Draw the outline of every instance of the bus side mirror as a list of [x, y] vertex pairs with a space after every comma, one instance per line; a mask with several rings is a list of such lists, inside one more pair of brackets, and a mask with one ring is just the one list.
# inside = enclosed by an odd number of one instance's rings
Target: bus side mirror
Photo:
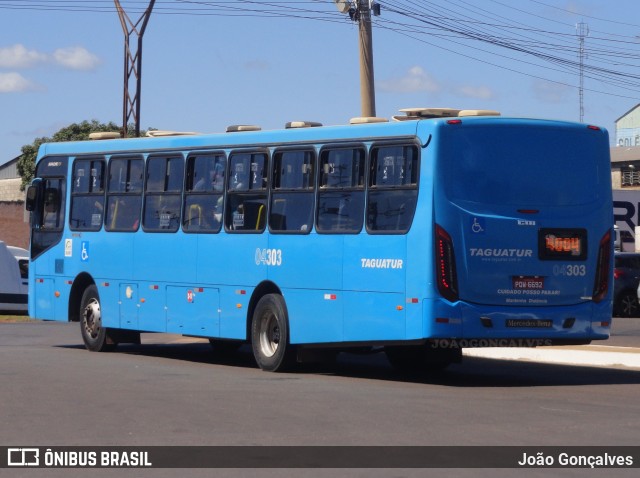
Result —
[[36, 177], [28, 188], [25, 200], [25, 209], [31, 213], [30, 222], [32, 228], [37, 228], [42, 224], [43, 208], [43, 190], [44, 184], [42, 180]]
[[37, 202], [38, 194], [38, 187], [34, 185], [30, 185], [27, 190], [25, 202], [25, 207], [27, 211], [32, 212], [35, 210]]

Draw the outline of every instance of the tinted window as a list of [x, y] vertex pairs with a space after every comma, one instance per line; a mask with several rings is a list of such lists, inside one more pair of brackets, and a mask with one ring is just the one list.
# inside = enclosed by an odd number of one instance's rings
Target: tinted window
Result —
[[316, 227], [319, 233], [357, 233], [362, 229], [364, 213], [364, 173], [365, 153], [362, 148], [343, 148], [341, 149], [326, 149], [321, 152], [320, 171]]
[[314, 151], [282, 151], [275, 154], [273, 167], [271, 203], [269, 222], [270, 230], [277, 232], [290, 232], [307, 233], [311, 231], [313, 224], [314, 192], [315, 174], [314, 176], [315, 156]]
[[223, 209], [225, 172], [226, 168], [226, 157], [221, 154], [198, 154], [190, 156], [187, 160], [187, 173], [186, 190], [182, 224], [183, 230], [190, 232], [218, 232], [221, 228]]
[[267, 195], [267, 169], [268, 158], [265, 153], [235, 153], [230, 156], [229, 163], [229, 173], [227, 197], [225, 212], [225, 226], [228, 231], [256, 232], [258, 233], [264, 231], [266, 223]]
[[400, 233], [406, 232], [410, 227], [415, 211], [417, 198], [418, 158], [418, 148], [414, 146], [393, 145], [389, 146], [372, 147], [371, 153], [368, 196], [367, 201], [367, 229], [371, 232]]
[[180, 216], [182, 200], [182, 189], [184, 174], [184, 161], [182, 156], [154, 156], [147, 159], [147, 178], [145, 190], [143, 228], [148, 231], [157, 232], [174, 232], [178, 230], [180, 223]]
[[135, 231], [139, 228], [142, 199], [142, 190], [144, 167], [143, 158], [122, 158], [112, 159], [109, 164], [109, 173], [105, 222], [105, 230], [110, 231]]
[[97, 231], [102, 227], [104, 212], [104, 179], [105, 163], [102, 158], [95, 158], [91, 159], [76, 160], [73, 169], [70, 227], [73, 230], [88, 230]]

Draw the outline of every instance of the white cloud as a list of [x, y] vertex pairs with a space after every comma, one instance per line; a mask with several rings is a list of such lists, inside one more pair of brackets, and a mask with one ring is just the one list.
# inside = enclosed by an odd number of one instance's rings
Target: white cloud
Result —
[[495, 98], [495, 94], [493, 90], [488, 87], [484, 86], [473, 86], [468, 85], [457, 88], [457, 93], [465, 97], [477, 99], [487, 100]]
[[433, 93], [441, 90], [440, 86], [436, 80], [419, 66], [415, 66], [411, 68], [401, 77], [384, 80], [379, 82], [379, 88], [383, 91], [399, 93], [404, 93], [427, 92]]
[[75, 47], [56, 49], [53, 54], [53, 58], [56, 63], [66, 68], [77, 70], [90, 70], [94, 69], [99, 65], [100, 61], [98, 57], [82, 47], [77, 46]]
[[571, 86], [541, 80], [535, 80], [532, 86], [534, 97], [540, 101], [547, 103], [552, 103], [554, 104], [566, 102], [569, 97], [573, 92], [573, 88], [569, 87]]
[[12, 72], [8, 73], [0, 73], [0, 93], [24, 92], [38, 89], [37, 85], [24, 77], [18, 73]]
[[34, 50], [29, 50], [23, 45], [18, 44], [8, 47], [0, 48], [0, 67], [5, 68], [28, 68], [47, 61], [47, 55]]

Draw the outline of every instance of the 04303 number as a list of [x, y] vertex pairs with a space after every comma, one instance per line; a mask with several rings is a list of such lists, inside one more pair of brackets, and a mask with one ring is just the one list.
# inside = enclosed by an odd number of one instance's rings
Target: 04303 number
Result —
[[554, 276], [568, 276], [581, 277], [586, 275], [587, 271], [585, 265], [570, 265], [554, 265], [553, 272]]
[[282, 249], [263, 249], [257, 248], [255, 254], [255, 259], [256, 265], [280, 266], [282, 263]]

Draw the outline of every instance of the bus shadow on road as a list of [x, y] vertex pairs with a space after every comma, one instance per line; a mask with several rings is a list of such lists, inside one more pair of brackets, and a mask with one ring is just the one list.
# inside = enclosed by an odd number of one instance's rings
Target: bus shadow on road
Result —
[[[606, 367], [578, 366], [524, 361], [491, 359], [474, 357], [465, 357], [462, 363], [450, 365], [447, 369], [440, 371], [417, 373], [402, 373], [392, 368], [383, 352], [368, 354], [339, 353], [335, 360], [328, 362], [299, 364], [293, 372], [285, 375], [296, 375], [301, 378], [317, 375], [341, 377], [356, 379], [378, 380], [457, 387], [524, 387], [640, 384], [640, 370]], [[238, 351], [231, 353], [215, 352], [207, 342], [200, 343], [157, 343], [136, 345], [128, 344], [119, 345], [114, 353], [150, 357], [247, 369], [256, 369], [256, 372], [269, 374], [258, 370], [249, 345], [243, 345]], [[81, 345], [66, 345], [60, 347], [84, 349]], [[284, 374], [273, 374], [274, 379]]]

